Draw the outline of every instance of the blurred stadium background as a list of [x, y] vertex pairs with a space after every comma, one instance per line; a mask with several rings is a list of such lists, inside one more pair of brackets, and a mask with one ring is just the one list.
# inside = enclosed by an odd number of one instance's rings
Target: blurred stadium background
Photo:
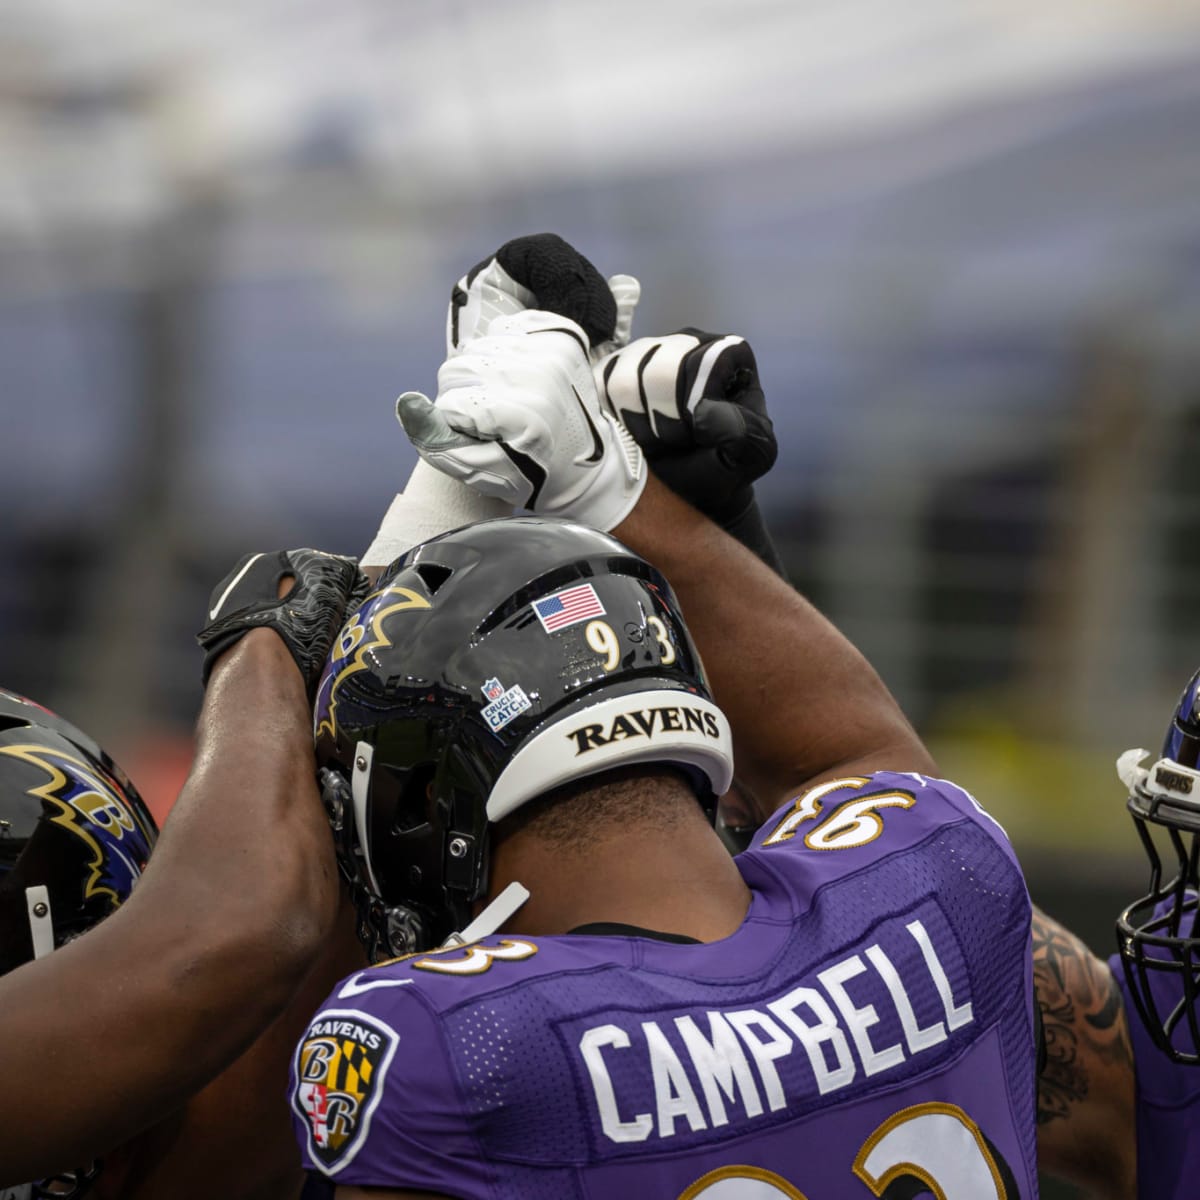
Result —
[[886, 0], [679, 0], [580, 7], [537, 0], [359, 0], [336, 5], [258, 0], [164, 7], [147, 0], [0, 0], [0, 494], [0, 673], [5, 684], [49, 702], [115, 747], [160, 809], [178, 786], [200, 697], [194, 634], [211, 585], [245, 549], [305, 543], [357, 553], [415, 460], [390, 416], [399, 390], [433, 387], [451, 281], [511, 235], [559, 231], [607, 271], [641, 276], [640, 333], [691, 324], [746, 333], [757, 350], [783, 453], [760, 493], [795, 579], [867, 652], [956, 776], [1004, 820], [1026, 861], [1035, 897], [1107, 952], [1113, 912], [1145, 875], [1111, 762], [1129, 744], [1158, 745], [1166, 712], [1200, 655], [1200, 482], [1200, 5], [1190, 0], [921, 0], [899, 8]]

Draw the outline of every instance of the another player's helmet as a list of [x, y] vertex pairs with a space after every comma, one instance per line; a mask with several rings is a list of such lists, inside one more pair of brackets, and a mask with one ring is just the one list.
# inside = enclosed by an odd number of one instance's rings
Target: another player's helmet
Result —
[[[98, 923], [127, 899], [146, 864], [157, 833], [154, 820], [127, 776], [95, 742], [49, 710], [13, 693], [0, 690], [0, 974], [45, 955]], [[80, 1198], [87, 1190], [97, 1171], [95, 1165], [16, 1189], [15, 1196]]]
[[529, 517], [470, 525], [414, 548], [394, 563], [340, 634], [318, 689], [315, 724], [318, 763], [339, 847], [339, 860], [359, 899], [360, 934], [374, 957], [429, 948], [463, 925], [488, 886], [489, 826], [535, 798], [572, 781], [628, 764], [659, 763], [687, 772], [710, 818], [733, 773], [727, 720], [712, 702], [700, 662], [667, 581], [656, 569], [611, 537], [570, 521]]
[[[1200, 754], [1200, 675], [1198, 671], [1189, 681], [1171, 718], [1160, 756], [1149, 769], [1142, 766], [1145, 750], [1129, 750], [1118, 759], [1118, 772], [1131, 791], [1127, 804], [1151, 863], [1149, 892], [1124, 910], [1117, 921], [1118, 944], [1131, 994], [1143, 1023], [1157, 1045], [1175, 1061], [1200, 1065], [1200, 1016], [1196, 1004], [1200, 991]], [[1149, 826], [1163, 829], [1176, 862], [1166, 868]]]

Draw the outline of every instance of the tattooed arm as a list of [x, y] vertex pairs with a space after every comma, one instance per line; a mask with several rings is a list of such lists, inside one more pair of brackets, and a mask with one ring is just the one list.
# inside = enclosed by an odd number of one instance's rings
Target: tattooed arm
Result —
[[1038, 1086], [1038, 1153], [1042, 1170], [1087, 1189], [1087, 1195], [1112, 1200], [1129, 1200], [1136, 1195], [1136, 1131], [1133, 1056], [1126, 1016], [1118, 987], [1106, 965], [1075, 936], [1035, 907], [1033, 918], [1033, 957], [1035, 990], [1042, 1020], [1046, 1057]]

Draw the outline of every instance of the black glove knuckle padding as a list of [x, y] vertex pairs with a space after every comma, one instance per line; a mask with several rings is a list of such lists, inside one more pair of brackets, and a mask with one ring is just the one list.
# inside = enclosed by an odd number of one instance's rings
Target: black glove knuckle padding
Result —
[[[316, 686], [335, 635], [350, 604], [358, 605], [371, 587], [354, 560], [304, 548], [244, 556], [215, 588], [209, 602], [209, 621], [196, 637], [205, 654], [201, 678], [206, 684], [217, 658], [253, 628], [271, 628], [283, 639], [311, 690]], [[283, 599], [277, 596], [280, 580], [292, 575], [294, 583]]]
[[[786, 573], [754, 498], [753, 483], [775, 465], [777, 445], [753, 351], [744, 338], [685, 327], [667, 338], [648, 339], [607, 358], [603, 369], [601, 395], [611, 411], [626, 424], [658, 478], [669, 488], [715, 521], [786, 580]], [[647, 377], [653, 369], [655, 389], [673, 386], [673, 396], [647, 396]], [[713, 343], [723, 339], [727, 343], [708, 361]], [[621, 373], [614, 396], [612, 384], [620, 366]], [[688, 406], [699, 384], [700, 398]], [[632, 354], [641, 355], [631, 369]], [[681, 343], [680, 334], [695, 344]], [[675, 417], [666, 411], [673, 402]]]
[[747, 419], [745, 411], [738, 405], [728, 401], [706, 398], [700, 400], [692, 413], [697, 445], [719, 447], [726, 443], [735, 443], [747, 436]]
[[[679, 417], [670, 417], [656, 407], [652, 426], [643, 380], [649, 366], [668, 343], [660, 342], [648, 349], [638, 364], [639, 402], [644, 411], [617, 405], [618, 412], [660, 478], [674, 491], [717, 520], [742, 511], [750, 501], [752, 484], [773, 466], [778, 450], [759, 379], [754, 351], [742, 337], [729, 342], [711, 362], [706, 360], [713, 343], [727, 336], [687, 326], [677, 333], [697, 340], [680, 355], [675, 371], [675, 407]], [[699, 381], [702, 397], [689, 409], [689, 400]], [[612, 361], [605, 371], [605, 379], [612, 378]]]

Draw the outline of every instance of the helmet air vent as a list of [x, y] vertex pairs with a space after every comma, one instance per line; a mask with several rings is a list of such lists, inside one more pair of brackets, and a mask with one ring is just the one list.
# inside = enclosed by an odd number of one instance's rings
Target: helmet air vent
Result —
[[416, 565], [415, 569], [431, 595], [437, 592], [453, 573], [453, 569], [436, 563], [421, 562]]

